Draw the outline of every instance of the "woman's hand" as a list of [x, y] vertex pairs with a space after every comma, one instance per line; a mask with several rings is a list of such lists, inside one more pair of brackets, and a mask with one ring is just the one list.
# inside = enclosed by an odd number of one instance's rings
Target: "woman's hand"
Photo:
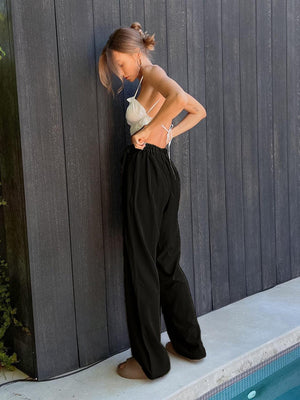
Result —
[[144, 127], [138, 131], [138, 132], [131, 136], [131, 140], [135, 147], [135, 148], [140, 149], [142, 150], [145, 146], [145, 142], [147, 139], [149, 135], [147, 132], [145, 127]]

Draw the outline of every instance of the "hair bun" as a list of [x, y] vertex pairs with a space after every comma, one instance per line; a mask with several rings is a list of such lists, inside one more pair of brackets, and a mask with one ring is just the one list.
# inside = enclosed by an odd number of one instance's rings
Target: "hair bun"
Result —
[[138, 31], [139, 32], [144, 43], [146, 48], [149, 50], [154, 50], [154, 47], [156, 42], [154, 36], [156, 35], [149, 35], [147, 31], [143, 32], [142, 27], [140, 23], [136, 21], [137, 22], [132, 23], [130, 27]]
[[140, 23], [139, 22], [135, 22], [133, 23], [132, 23], [130, 27], [136, 30], [140, 33], [143, 38], [145, 37], [145, 35], [143, 31]]

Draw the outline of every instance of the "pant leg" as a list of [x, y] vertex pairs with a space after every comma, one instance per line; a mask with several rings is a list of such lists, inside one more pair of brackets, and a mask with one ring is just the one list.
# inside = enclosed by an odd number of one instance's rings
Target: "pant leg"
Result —
[[179, 264], [180, 258], [180, 234], [178, 220], [178, 212], [180, 196], [180, 177], [175, 165], [170, 159], [166, 159], [165, 165], [171, 184], [171, 193], [163, 214], [159, 241], [157, 251], [157, 266], [159, 274], [161, 295], [161, 305], [168, 334], [175, 350], [179, 353], [192, 359], [198, 359], [206, 356], [206, 352], [201, 339], [201, 331], [198, 323], [193, 301], [187, 279]]
[[161, 169], [161, 154], [165, 152], [157, 146], [146, 144], [145, 148], [140, 150], [131, 145], [123, 163], [122, 190], [124, 251], [124, 273], [125, 295], [127, 322], [132, 354], [140, 364], [148, 378], [153, 379], [163, 376], [170, 370], [170, 361], [168, 353], [161, 343], [161, 318], [160, 295], [160, 283], [156, 263], [156, 251], [160, 233], [160, 228], [163, 211], [169, 197], [169, 188], [166, 184], [166, 179]]

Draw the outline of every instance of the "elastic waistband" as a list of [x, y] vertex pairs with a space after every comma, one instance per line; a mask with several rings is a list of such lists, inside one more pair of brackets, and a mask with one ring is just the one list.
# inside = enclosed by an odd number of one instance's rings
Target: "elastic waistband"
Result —
[[136, 149], [133, 143], [126, 146], [123, 153], [121, 160], [121, 170], [122, 174], [123, 174], [125, 163], [127, 158], [127, 154], [130, 157], [137, 152], [143, 152], [150, 153], [162, 156], [167, 159], [168, 159], [172, 170], [175, 176], [177, 175], [174, 171], [170, 157], [170, 155], [168, 145], [164, 148], [161, 148], [153, 144], [145, 142], [145, 147], [142, 149]]
[[149, 143], [146, 142], [143, 151], [157, 152], [168, 154], [167, 147], [163, 148], [157, 146], [153, 144]]
[[159, 153], [168, 155], [168, 151], [167, 147], [163, 148], [157, 146], [153, 144], [145, 142], [145, 147], [142, 149], [136, 149], [133, 143], [129, 145], [125, 148], [125, 153], [127, 153], [129, 151], [141, 151], [146, 152]]

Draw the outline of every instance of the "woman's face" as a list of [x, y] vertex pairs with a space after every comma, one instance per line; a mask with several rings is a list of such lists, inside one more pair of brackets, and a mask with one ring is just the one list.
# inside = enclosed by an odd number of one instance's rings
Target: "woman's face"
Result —
[[119, 76], [124, 78], [130, 81], [134, 81], [136, 79], [139, 72], [139, 68], [137, 60], [138, 58], [138, 52], [133, 54], [124, 53], [116, 51], [117, 50], [112, 50], [112, 56], [113, 62], [119, 74]]

